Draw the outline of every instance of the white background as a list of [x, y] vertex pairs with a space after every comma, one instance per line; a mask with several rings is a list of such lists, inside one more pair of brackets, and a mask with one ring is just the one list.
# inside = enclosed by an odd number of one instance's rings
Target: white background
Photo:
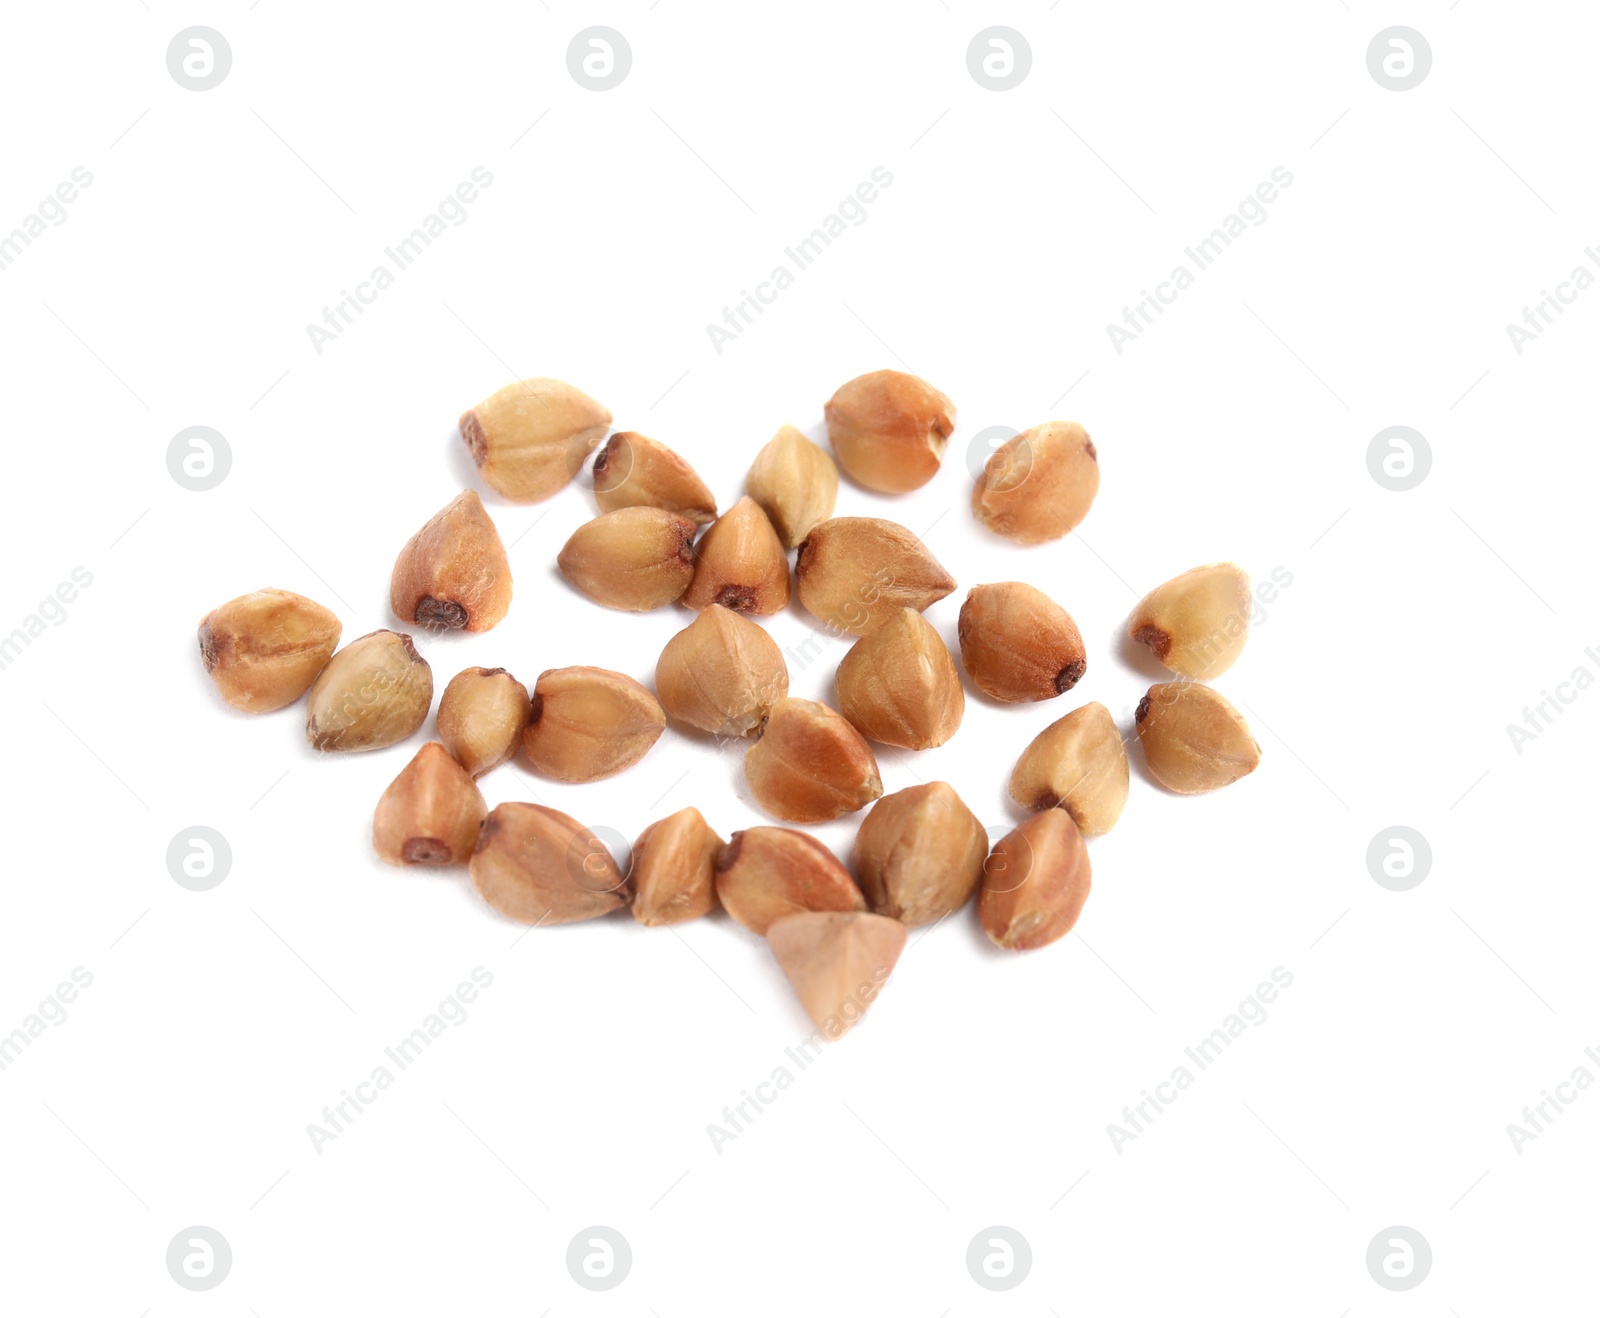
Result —
[[[0, 1033], [16, 1028], [79, 965], [94, 982], [0, 1077], [4, 1310], [32, 1314], [815, 1314], [1498, 1313], [1587, 1307], [1600, 1094], [1589, 1090], [1518, 1153], [1505, 1127], [1599, 1047], [1591, 692], [1518, 754], [1505, 729], [1600, 646], [1593, 581], [1595, 291], [1518, 355], [1505, 331], [1600, 238], [1593, 153], [1595, 13], [1579, 4], [946, 4], [353, 6], [119, 3], [10, 9], [0, 55], [6, 146], [0, 233], [82, 165], [94, 182], [0, 277], [9, 484], [0, 633], [82, 566], [94, 581], [0, 676], [9, 746]], [[518, 374], [566, 378], [692, 460], [727, 506], [757, 448], [785, 421], [822, 440], [821, 403], [851, 375], [907, 365], [955, 399], [960, 423], [939, 477], [897, 501], [842, 488], [838, 512], [894, 517], [921, 534], [961, 587], [927, 614], [949, 641], [967, 587], [1027, 579], [1066, 605], [1090, 645], [1084, 682], [1050, 705], [999, 708], [971, 695], [959, 737], [935, 752], [881, 755], [886, 790], [945, 777], [989, 825], [1015, 822], [1004, 788], [1015, 757], [1039, 728], [1090, 698], [1124, 723], [1153, 674], [1118, 643], [1134, 597], [1186, 567], [1223, 558], [1294, 577], [1219, 687], [1250, 719], [1265, 755], [1256, 775], [1208, 798], [1163, 794], [1136, 763], [1123, 822], [1091, 845], [1096, 885], [1075, 936], [1027, 956], [993, 952], [968, 911], [915, 943], [869, 1017], [718, 1153], [705, 1131], [811, 1029], [761, 941], [722, 916], [668, 932], [613, 919], [519, 936], [456, 873], [393, 871], [370, 855], [371, 807], [434, 725], [385, 753], [316, 757], [294, 710], [247, 719], [216, 699], [195, 655], [194, 624], [211, 606], [269, 584], [333, 606], [349, 639], [388, 624], [387, 573], [404, 539], [474, 477], [453, 430], [459, 413]], [[582, 601], [554, 574], [554, 553], [594, 506], [578, 484], [538, 507], [484, 497], [511, 550], [517, 598], [492, 634], [422, 642], [439, 688], [465, 665], [616, 667], [646, 681], [684, 611], [622, 616]], [[979, 532], [968, 513], [970, 437], [1059, 417], [1082, 420], [1099, 446], [1103, 489], [1080, 535], [1026, 551]], [[635, 769], [582, 789], [503, 767], [482, 782], [489, 801], [538, 799], [624, 834], [691, 803], [723, 834], [761, 822], [735, 756], [671, 730]], [[305, 1129], [480, 965], [495, 976], [470, 1013], [320, 1154]], [[881, 164], [893, 185], [744, 335], [717, 353], [705, 329]], [[1280, 965], [1295, 976], [1268, 1016], [1120, 1153], [1106, 1129]], [[1267, 214], [1120, 355], [1105, 330], [1280, 165], [1294, 176]], [[316, 352], [305, 329], [480, 165], [494, 183], [340, 338]], [[591, 1295], [567, 1275], [567, 1242], [596, 1222], [628, 1237], [633, 1271], [617, 1290]], [[166, 1273], [167, 1242], [194, 1223], [221, 1231], [235, 1260], [221, 1288], [191, 1295]], [[1367, 1274], [1367, 1242], [1394, 1223], [1421, 1231], [1434, 1253], [1422, 1287], [1392, 1295]], [[1367, 43], [1395, 22], [1425, 33], [1434, 65], [1416, 90], [1387, 91], [1366, 70]], [[567, 74], [567, 43], [591, 23], [623, 32], [634, 62], [620, 87], [597, 94]], [[189, 492], [167, 474], [167, 443], [191, 424], [222, 431], [234, 465], [216, 490]], [[1418, 489], [1391, 493], [1368, 475], [1367, 443], [1391, 424], [1421, 430], [1434, 460]], [[168, 41], [196, 22], [224, 33], [234, 62], [218, 88], [194, 93], [167, 73]], [[990, 92], [967, 73], [967, 43], [990, 23], [1024, 34], [1033, 68], [1015, 91]], [[168, 841], [197, 824], [229, 839], [232, 871], [213, 892], [186, 892], [167, 873]], [[1032, 1274], [1002, 1295], [968, 1276], [967, 1242], [996, 1223], [1031, 1241]], [[1428, 837], [1432, 872], [1406, 894], [1372, 881], [1367, 844], [1395, 823]], [[792, 690], [828, 699], [841, 644], [832, 641]], [[788, 648], [815, 634], [798, 606], [769, 623]], [[819, 830], [847, 855], [854, 820]]]

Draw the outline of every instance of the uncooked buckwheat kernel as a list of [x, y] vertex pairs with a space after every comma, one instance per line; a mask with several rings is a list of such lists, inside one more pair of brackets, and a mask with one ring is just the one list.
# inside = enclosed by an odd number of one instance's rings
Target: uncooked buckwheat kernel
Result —
[[1080, 424], [1053, 420], [1019, 434], [1000, 446], [990, 457], [971, 497], [974, 514], [989, 530], [1024, 544], [1037, 544], [1064, 537], [1086, 517], [1098, 489], [1100, 477], [1095, 446]]
[[866, 903], [848, 871], [820, 841], [795, 829], [762, 826], [734, 833], [716, 861], [716, 887], [719, 900], [732, 918], [757, 934], [765, 935], [772, 921], [802, 911], [865, 911]]
[[691, 466], [672, 449], [635, 431], [613, 433], [596, 457], [592, 470], [596, 500], [603, 513], [631, 506], [651, 506], [661, 508], [701, 525], [716, 518], [715, 497]]
[[931, 782], [888, 795], [876, 802], [863, 820], [855, 842], [853, 859], [858, 882], [872, 910], [912, 927], [932, 923], [964, 906], [981, 879], [989, 845], [983, 826], [947, 782]]
[[786, 549], [796, 547], [817, 524], [833, 516], [839, 482], [835, 460], [792, 425], [783, 425], [757, 456], [746, 477], [746, 491], [767, 514]]
[[693, 579], [681, 600], [687, 607], [698, 610], [715, 603], [741, 614], [770, 615], [786, 607], [790, 596], [789, 567], [785, 550], [766, 514], [754, 500], [745, 495], [707, 529], [695, 549], [696, 564]]
[[882, 795], [882, 784], [874, 754], [859, 732], [837, 712], [820, 703], [787, 696], [774, 704], [758, 739], [745, 755], [745, 774], [755, 800], [766, 812], [791, 822], [816, 823], [858, 810]]
[[558, 555], [557, 564], [572, 586], [599, 604], [627, 611], [647, 611], [674, 602], [683, 596], [695, 574], [694, 523], [672, 512], [649, 506], [633, 506], [606, 513], [577, 528]]
[[1036, 588], [1017, 581], [974, 586], [961, 608], [958, 632], [964, 666], [976, 686], [990, 698], [1011, 703], [1050, 700], [1072, 688], [1086, 671], [1086, 653], [1079, 629], [1065, 610]]
[[896, 523], [878, 518], [838, 517], [818, 524], [800, 545], [796, 568], [797, 589], [803, 607], [834, 630], [861, 636], [906, 606], [920, 612], [955, 590], [956, 582], [911, 531]]
[[534, 687], [529, 722], [523, 733], [524, 750], [533, 766], [544, 775], [569, 783], [589, 782], [615, 774], [639, 761], [655, 743], [665, 726], [665, 714], [653, 695], [636, 680], [609, 670], [580, 666], [542, 672]]
[[688, 807], [648, 826], [632, 846], [629, 878], [633, 889], [632, 910], [637, 922], [649, 926], [676, 924], [703, 916], [716, 909], [715, 864], [725, 845], [696, 808]]
[[1087, 848], [1079, 829], [1065, 810], [1048, 809], [1031, 816], [997, 843], [985, 864], [979, 903], [980, 921], [993, 943], [1008, 950], [1030, 950], [1045, 946], [1070, 933], [1087, 899], [1091, 884], [1091, 869]]
[[610, 427], [611, 411], [570, 385], [554, 379], [531, 378], [507, 385], [460, 417], [459, 430], [485, 481], [504, 497], [518, 503], [546, 499], [569, 482]]
[[474, 779], [513, 757], [530, 714], [531, 702], [526, 687], [503, 668], [472, 667], [459, 672], [447, 685], [440, 701], [436, 721], [441, 742], [449, 752]]
[[1218, 563], [1190, 569], [1148, 593], [1136, 606], [1129, 619], [1128, 634], [1171, 670], [1190, 678], [1208, 680], [1228, 670], [1238, 658], [1247, 640], [1253, 604], [1248, 575], [1234, 563]]
[[1122, 738], [1107, 708], [1093, 701], [1057, 720], [1035, 737], [1020, 757], [1010, 780], [1010, 794], [1017, 803], [1032, 811], [1059, 807], [1066, 810], [1085, 835], [1105, 834], [1116, 824], [1126, 804], [1129, 788], [1129, 766]]
[[505, 548], [476, 491], [465, 491], [433, 517], [407, 542], [397, 559], [391, 577], [391, 606], [401, 621], [431, 628], [479, 632], [489, 630], [504, 618], [511, 604], [512, 580]]
[[446, 865], [467, 864], [478, 842], [480, 828], [487, 816], [487, 806], [474, 781], [439, 742], [426, 743], [384, 792], [375, 811], [373, 833], [375, 849], [382, 860], [395, 865]]
[[1152, 685], [1136, 710], [1136, 726], [1149, 769], [1158, 782], [1174, 792], [1190, 794], [1215, 790], [1253, 772], [1260, 760], [1260, 749], [1243, 717], [1216, 691], [1193, 681]]
[[267, 588], [233, 599], [209, 612], [199, 624], [198, 639], [203, 663], [220, 696], [232, 707], [249, 712], [267, 712], [283, 708], [304, 695], [335, 650], [342, 627], [333, 612], [303, 596], [287, 591]]
[[949, 398], [918, 377], [894, 370], [882, 370], [859, 376], [840, 387], [824, 407], [830, 441], [840, 464], [855, 481], [871, 490], [886, 493], [903, 493], [923, 486], [936, 474], [955, 423], [955, 409]]
[[952, 657], [937, 631], [914, 609], [904, 608], [855, 642], [837, 668], [836, 683], [839, 710], [867, 739], [907, 749], [925, 749], [946, 743], [960, 727], [965, 705], [963, 687]]
[[409, 635], [380, 629], [355, 640], [334, 654], [308, 692], [306, 735], [310, 745], [321, 751], [354, 751], [380, 749], [406, 739], [421, 726], [431, 705], [433, 686], [430, 666], [417, 652]]
[[801, 912], [775, 920], [768, 929], [768, 943], [812, 1022], [832, 1041], [839, 1038], [859, 1021], [888, 979], [907, 942], [907, 929], [897, 921], [868, 912]]
[[562, 812], [535, 804], [503, 803], [489, 813], [470, 863], [470, 874], [481, 896], [495, 911], [524, 924], [549, 926], [597, 918], [626, 904], [625, 879], [609, 853], [588, 828]]
[[773, 704], [788, 693], [788, 673], [781, 649], [762, 626], [717, 604], [708, 605], [689, 626], [669, 640], [656, 664], [656, 696], [670, 717], [719, 736], [734, 737], [750, 734], [767, 716]]

